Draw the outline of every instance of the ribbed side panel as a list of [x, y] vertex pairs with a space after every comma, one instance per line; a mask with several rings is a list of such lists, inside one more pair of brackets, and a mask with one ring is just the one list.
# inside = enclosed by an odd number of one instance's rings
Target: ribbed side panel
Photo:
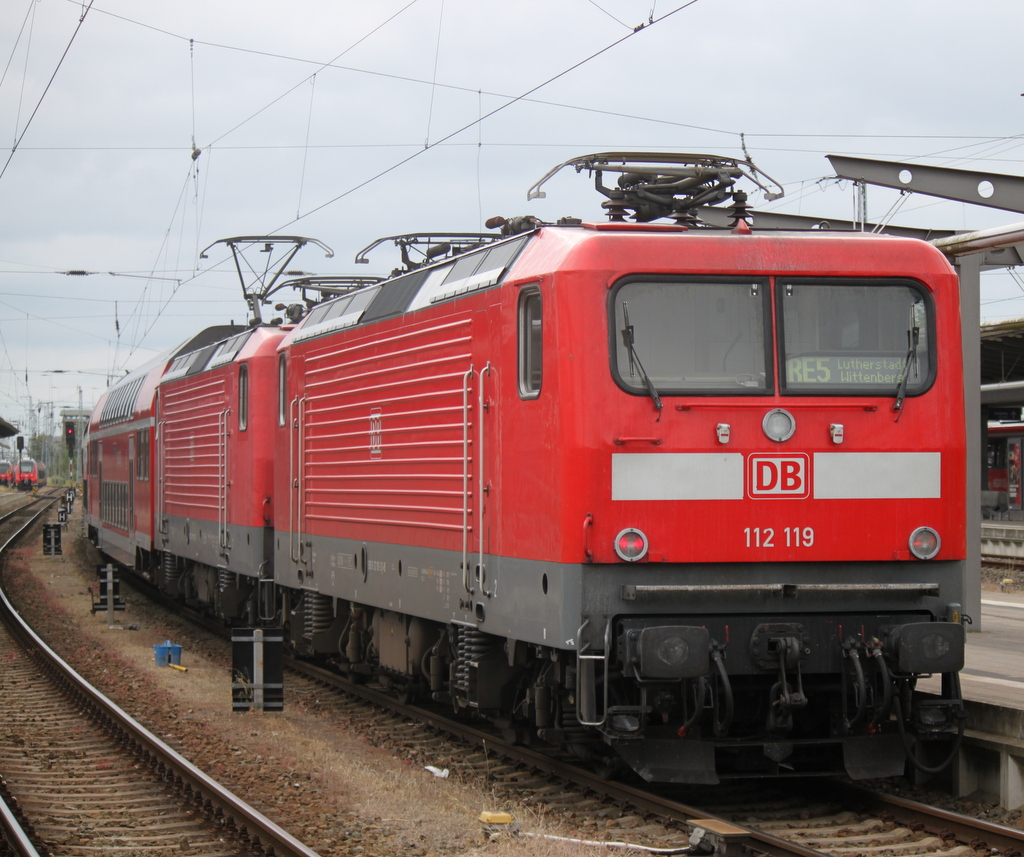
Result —
[[164, 483], [164, 511], [166, 515], [217, 520], [218, 511], [220, 460], [219, 425], [221, 413], [225, 410], [225, 380], [221, 373], [206, 373], [182, 383], [167, 385], [161, 392], [161, 418], [163, 425], [162, 453], [164, 457], [163, 475]]
[[[326, 338], [322, 350], [313, 349], [305, 358], [306, 398], [303, 415], [303, 488], [305, 519], [312, 532], [327, 523], [370, 524], [462, 532], [464, 503], [464, 389], [471, 362], [471, 318], [467, 316], [403, 327], [385, 334], [377, 332], [340, 341], [339, 337]], [[469, 379], [468, 434], [474, 438], [476, 381]], [[471, 441], [469, 459], [474, 459]]]

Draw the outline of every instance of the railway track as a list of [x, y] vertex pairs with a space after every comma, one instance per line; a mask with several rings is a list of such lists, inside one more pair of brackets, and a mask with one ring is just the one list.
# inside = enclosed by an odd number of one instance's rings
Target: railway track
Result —
[[[372, 742], [396, 751], [415, 762], [481, 778], [490, 787], [549, 813], [569, 814], [574, 825], [603, 839], [628, 840], [635, 845], [677, 851], [688, 846], [695, 827], [705, 831], [696, 849], [733, 853], [738, 846], [746, 852], [782, 857], [810, 857], [824, 853], [844, 857], [930, 854], [934, 857], [1021, 856], [1024, 851], [1024, 831], [839, 782], [813, 779], [810, 783], [753, 781], [711, 788], [669, 787], [611, 781], [576, 763], [506, 741], [498, 732], [451, 718], [441, 710], [405, 704], [370, 686], [352, 683], [336, 673], [305, 661], [285, 658], [292, 675], [365, 703], [324, 701], [344, 718], [345, 728], [369, 735]], [[206, 629], [226, 635], [218, 624], [190, 611], [191, 617]], [[168, 604], [156, 590], [144, 585], [145, 592]]]
[[[291, 688], [316, 701], [318, 716], [331, 718], [331, 727], [367, 736], [370, 743], [397, 751], [405, 760], [451, 770], [453, 775], [478, 778], [487, 791], [537, 808], [538, 812], [569, 817], [569, 823], [586, 838], [623, 841], [678, 852], [687, 849], [694, 827], [705, 831], [696, 846], [732, 854], [737, 848], [749, 854], [811, 856], [822, 852], [844, 857], [876, 854], [963, 857], [998, 854], [1020, 857], [1024, 836], [1017, 830], [937, 810], [919, 804], [819, 780], [809, 790], [787, 783], [734, 785], [696, 791], [678, 787], [659, 788], [605, 780], [578, 765], [503, 741], [500, 735], [446, 717], [443, 712], [417, 709], [365, 685], [353, 685], [334, 673], [304, 662], [289, 661]], [[222, 629], [203, 620], [204, 627]]]
[[[609, 781], [574, 763], [506, 742], [498, 735], [430, 711], [402, 704], [365, 686], [353, 686], [326, 670], [301, 662], [288, 661], [290, 669], [360, 697], [393, 713], [406, 728], [412, 718], [427, 725], [438, 737], [437, 744], [423, 745], [421, 733], [401, 747], [404, 753], [429, 759], [432, 765], [470, 766], [492, 783], [502, 785], [521, 799], [555, 811], [571, 811], [577, 824], [609, 831], [601, 813], [610, 806], [627, 808], [636, 818], [614, 827], [615, 833], [643, 832], [645, 840], [658, 840], [661, 848], [675, 848], [699, 826], [706, 834], [700, 847], [722, 851], [742, 850], [780, 857], [810, 857], [822, 853], [860, 857], [873, 854], [960, 857], [1000, 854], [1004, 857], [1020, 857], [1024, 850], [1023, 831], [835, 781], [818, 780], [793, 784], [756, 781], [696, 789]], [[457, 747], [444, 756], [444, 742], [452, 739], [478, 747], [474, 754]], [[649, 822], [659, 819], [661, 836]]]
[[[138, 854], [185, 853], [192, 855], [274, 854], [280, 857], [316, 857], [315, 853], [207, 776], [86, 683], [27, 627], [0, 592], [0, 686], [6, 715], [0, 728], [0, 776], [14, 809], [2, 815], [10, 821], [7, 853], [55, 855]], [[53, 498], [41, 498], [0, 518], [0, 553], [17, 538], [31, 529]]]

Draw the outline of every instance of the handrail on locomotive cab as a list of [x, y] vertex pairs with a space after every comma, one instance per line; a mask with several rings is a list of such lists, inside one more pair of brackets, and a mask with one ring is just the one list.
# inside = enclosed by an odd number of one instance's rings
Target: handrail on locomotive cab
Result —
[[228, 461], [229, 447], [228, 442], [230, 409], [226, 409], [221, 412], [218, 421], [218, 515], [219, 545], [223, 550], [228, 547], [228, 498], [229, 472]]
[[489, 360], [479, 372], [478, 404], [478, 428], [479, 438], [477, 454], [478, 462], [478, 475], [477, 498], [478, 516], [477, 520], [478, 540], [478, 557], [477, 574], [482, 593], [489, 598], [493, 595], [493, 591], [489, 592], [486, 587], [485, 580], [484, 549], [484, 498], [485, 494], [484, 471], [485, 464], [484, 459], [485, 437], [484, 415], [487, 407], [484, 396], [484, 377], [491, 374], [491, 365]]
[[[300, 475], [301, 465], [298, 460], [301, 455], [301, 421], [300, 417], [301, 399], [297, 396], [290, 402], [289, 413], [289, 523], [289, 553], [292, 563], [300, 563], [302, 558], [300, 524], [301, 511], [299, 505], [301, 501], [300, 492]], [[300, 435], [299, 441], [296, 440], [296, 434]], [[297, 543], [299, 548], [297, 553], [296, 548]]]
[[463, 377], [463, 495], [462, 511], [463, 515], [462, 540], [462, 561], [463, 581], [465, 592], [474, 593], [472, 585], [468, 559], [469, 509], [469, 395], [470, 380], [476, 375], [472, 363]]
[[158, 488], [156, 495], [156, 503], [155, 516], [158, 522], [158, 532], [164, 535], [168, 533], [168, 521], [164, 513], [164, 494], [165, 460], [163, 444], [166, 421], [161, 419], [156, 425], [156, 436], [155, 440], [156, 452], [156, 476]]

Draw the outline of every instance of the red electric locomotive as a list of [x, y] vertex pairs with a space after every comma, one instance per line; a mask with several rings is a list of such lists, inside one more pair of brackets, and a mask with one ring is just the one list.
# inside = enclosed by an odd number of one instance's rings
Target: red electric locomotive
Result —
[[[958, 681], [964, 651], [965, 435], [957, 282], [948, 261], [928, 243], [876, 235], [752, 231], [737, 179], [765, 180], [745, 162], [703, 157], [607, 154], [572, 162], [595, 173], [611, 219], [608, 223], [502, 221], [505, 236], [318, 305], [277, 343], [276, 372], [250, 376], [249, 396], [271, 414], [275, 455], [269, 504], [254, 483], [237, 532], [256, 539], [261, 519], [273, 516], [272, 553], [235, 572], [263, 617], [275, 612], [296, 651], [498, 720], [521, 739], [568, 747], [609, 769], [624, 762], [649, 780], [716, 783], [721, 777], [842, 772], [858, 778], [902, 773], [905, 760], [929, 768], [923, 744], [963, 730]], [[210, 463], [180, 471], [205, 481], [189, 503], [166, 496], [157, 507], [181, 543], [164, 542], [167, 568], [227, 566], [239, 535], [225, 552], [219, 518], [207, 516], [210, 556], [188, 553], [200, 504], [214, 507]], [[257, 455], [229, 414], [222, 454], [213, 452], [210, 415], [236, 401], [227, 380], [189, 434], [185, 416], [161, 449], [165, 475], [173, 457]], [[700, 207], [733, 197], [734, 229], [700, 228]], [[919, 675], [943, 674], [943, 697], [924, 701], [913, 692]], [[188, 386], [169, 376], [161, 387], [161, 409], [173, 393]], [[225, 618], [242, 617], [241, 588]], [[275, 337], [268, 336], [251, 354], [263, 360]], [[604, 187], [605, 173], [620, 174], [616, 188]], [[217, 604], [209, 584], [200, 600]]]
[[[271, 530], [274, 404], [277, 379], [277, 345], [283, 334], [278, 327], [255, 327], [204, 348], [181, 353], [170, 365], [158, 388], [156, 461], [159, 489], [156, 500], [157, 545], [163, 553], [160, 587], [209, 605], [227, 621], [244, 620], [252, 624], [275, 615], [272, 574], [268, 562]], [[263, 617], [259, 616], [256, 592], [261, 579], [269, 584], [264, 593], [270, 598]]]

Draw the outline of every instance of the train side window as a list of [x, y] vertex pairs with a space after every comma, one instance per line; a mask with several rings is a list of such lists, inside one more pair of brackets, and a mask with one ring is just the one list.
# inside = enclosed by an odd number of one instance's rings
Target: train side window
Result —
[[286, 426], [287, 422], [286, 380], [286, 359], [284, 354], [281, 354], [279, 358], [278, 376], [279, 388], [278, 404], [279, 408], [278, 422], [279, 426]]
[[136, 434], [136, 470], [135, 472], [137, 481], [149, 481], [150, 477], [150, 440], [149, 429], [140, 429]]
[[536, 287], [522, 289], [519, 299], [518, 326], [519, 374], [519, 396], [524, 399], [539, 398], [542, 382], [542, 304], [540, 290]]
[[238, 425], [239, 431], [245, 431], [247, 428], [248, 412], [248, 368], [246, 364], [239, 365], [238, 390]]

